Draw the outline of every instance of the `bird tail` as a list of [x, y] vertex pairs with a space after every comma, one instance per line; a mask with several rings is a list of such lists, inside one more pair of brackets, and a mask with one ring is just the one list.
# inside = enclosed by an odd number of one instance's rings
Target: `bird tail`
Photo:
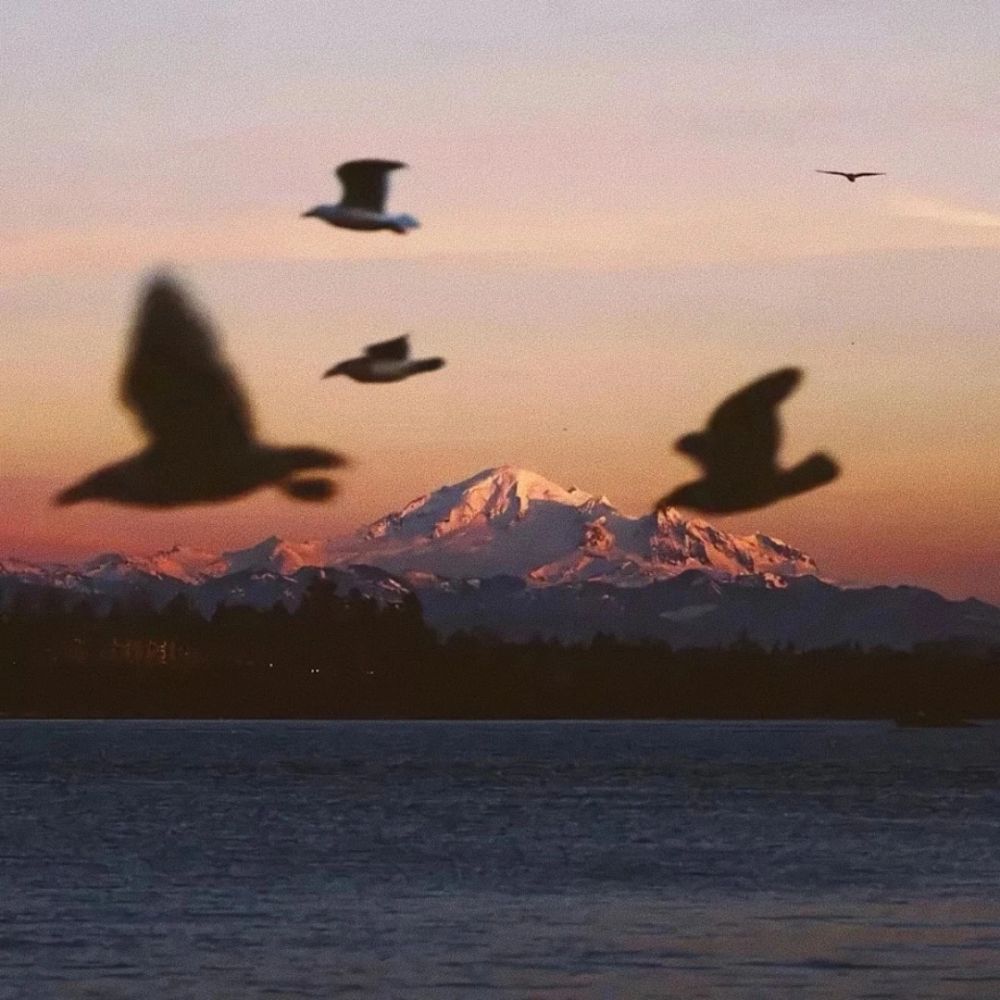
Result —
[[347, 458], [335, 452], [329, 450], [311, 447], [286, 447], [280, 449], [282, 459], [290, 471], [314, 468], [332, 469], [345, 467], [349, 463]]
[[437, 370], [441, 368], [445, 365], [445, 359], [438, 357], [425, 359], [413, 363], [413, 372], [428, 372]]
[[80, 483], [59, 492], [52, 500], [57, 506], [66, 506], [81, 502], [91, 498], [91, 494], [85, 489], [86, 483]]
[[786, 476], [791, 486], [797, 491], [802, 491], [823, 485], [837, 478], [840, 473], [840, 469], [837, 463], [830, 457], [822, 453], [816, 453], [786, 472]]
[[409, 230], [419, 228], [420, 224], [416, 218], [408, 214], [401, 214], [393, 218], [393, 223], [390, 228], [395, 232], [401, 234], [406, 234]]
[[287, 481], [280, 485], [281, 490], [287, 495], [292, 498], [308, 502], [322, 502], [330, 499], [337, 494], [338, 490], [336, 484], [329, 480], [321, 478], [300, 478]]
[[676, 488], [668, 494], [664, 495], [656, 504], [654, 510], [658, 512], [665, 512], [672, 509], [683, 508], [696, 510], [700, 508], [698, 500], [698, 494], [704, 481], [698, 481], [685, 484]]

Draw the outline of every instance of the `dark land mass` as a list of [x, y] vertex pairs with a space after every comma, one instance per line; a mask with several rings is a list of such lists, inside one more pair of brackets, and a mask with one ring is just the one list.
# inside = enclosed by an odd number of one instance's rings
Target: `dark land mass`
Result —
[[159, 611], [140, 601], [116, 606], [105, 616], [56, 588], [20, 591], [0, 615], [0, 715], [12, 717], [96, 718], [506, 719], [689, 718], [748, 719], [1000, 719], [1000, 648], [966, 640], [920, 644], [909, 650], [849, 646], [801, 651], [787, 645], [768, 649], [744, 639], [719, 648], [673, 649], [664, 643], [625, 641], [602, 635], [579, 645], [548, 640], [510, 643], [484, 632], [463, 632], [443, 638], [426, 625], [415, 595], [390, 605], [354, 592], [341, 596], [333, 581], [317, 578], [294, 613], [280, 604], [268, 610], [223, 605], [207, 620], [181, 594]]

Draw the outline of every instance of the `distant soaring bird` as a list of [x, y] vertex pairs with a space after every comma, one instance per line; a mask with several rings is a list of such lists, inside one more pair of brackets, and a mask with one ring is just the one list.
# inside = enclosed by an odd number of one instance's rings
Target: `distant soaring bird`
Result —
[[344, 194], [338, 204], [321, 204], [304, 213], [303, 217], [319, 218], [335, 226], [351, 229], [367, 231], [390, 230], [402, 234], [419, 226], [419, 221], [409, 214], [392, 215], [385, 212], [385, 203], [388, 191], [389, 173], [407, 166], [403, 162], [372, 159], [345, 162], [335, 171], [342, 184]]
[[714, 513], [730, 513], [762, 507], [832, 481], [840, 473], [837, 464], [826, 455], [817, 453], [789, 470], [778, 469], [776, 462], [781, 434], [776, 408], [798, 385], [802, 374], [798, 368], [787, 368], [773, 372], [728, 397], [714, 412], [705, 432], [689, 434], [676, 441], [675, 449], [694, 458], [706, 471], [703, 479], [683, 485], [659, 501], [658, 508], [673, 506]]
[[878, 176], [885, 176], [884, 172], [858, 172], [854, 173], [838, 171], [824, 170], [817, 170], [818, 173], [845, 177], [849, 182], [854, 183], [858, 178]]
[[261, 443], [256, 439], [249, 406], [235, 375], [222, 358], [211, 327], [170, 278], [159, 276], [150, 283], [138, 310], [121, 387], [121, 400], [138, 418], [150, 443], [132, 458], [102, 468], [55, 497], [60, 506], [93, 499], [160, 508], [229, 500], [266, 485], [275, 485], [290, 497], [310, 501], [326, 500], [335, 494], [335, 486], [327, 477], [294, 477], [304, 469], [334, 469], [347, 464], [345, 459], [332, 451], [311, 447], [275, 447]]
[[343, 361], [325, 372], [324, 378], [337, 375], [345, 375], [358, 382], [396, 382], [418, 373], [437, 370], [444, 366], [445, 360], [437, 357], [419, 360], [409, 360], [409, 337], [405, 335], [394, 339], [374, 344], [366, 348], [363, 356]]

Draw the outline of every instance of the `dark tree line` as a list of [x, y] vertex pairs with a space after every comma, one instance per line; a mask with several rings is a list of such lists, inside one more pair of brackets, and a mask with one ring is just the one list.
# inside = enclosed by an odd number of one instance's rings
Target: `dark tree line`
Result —
[[399, 604], [383, 604], [355, 593], [340, 596], [331, 582], [318, 578], [293, 613], [280, 604], [268, 610], [223, 606], [207, 621], [181, 595], [159, 611], [139, 602], [117, 606], [102, 616], [56, 589], [15, 598], [0, 616], [0, 714], [14, 716], [251, 718], [894, 718], [923, 712], [942, 717], [1000, 718], [1000, 651], [957, 642], [919, 646], [911, 651], [849, 647], [812, 651], [778, 648], [768, 651], [746, 640], [724, 648], [674, 650], [660, 642], [632, 643], [601, 635], [584, 646], [542, 640], [512, 645], [487, 634], [459, 634], [442, 639], [424, 623], [417, 598], [408, 594]]

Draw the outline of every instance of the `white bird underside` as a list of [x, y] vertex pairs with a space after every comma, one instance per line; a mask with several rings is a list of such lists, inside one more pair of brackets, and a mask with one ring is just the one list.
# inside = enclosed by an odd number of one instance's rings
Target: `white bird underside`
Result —
[[319, 205], [305, 215], [319, 218], [334, 226], [363, 231], [392, 230], [400, 234], [419, 227], [419, 221], [409, 214], [392, 215], [355, 207], [346, 207], [339, 204]]

